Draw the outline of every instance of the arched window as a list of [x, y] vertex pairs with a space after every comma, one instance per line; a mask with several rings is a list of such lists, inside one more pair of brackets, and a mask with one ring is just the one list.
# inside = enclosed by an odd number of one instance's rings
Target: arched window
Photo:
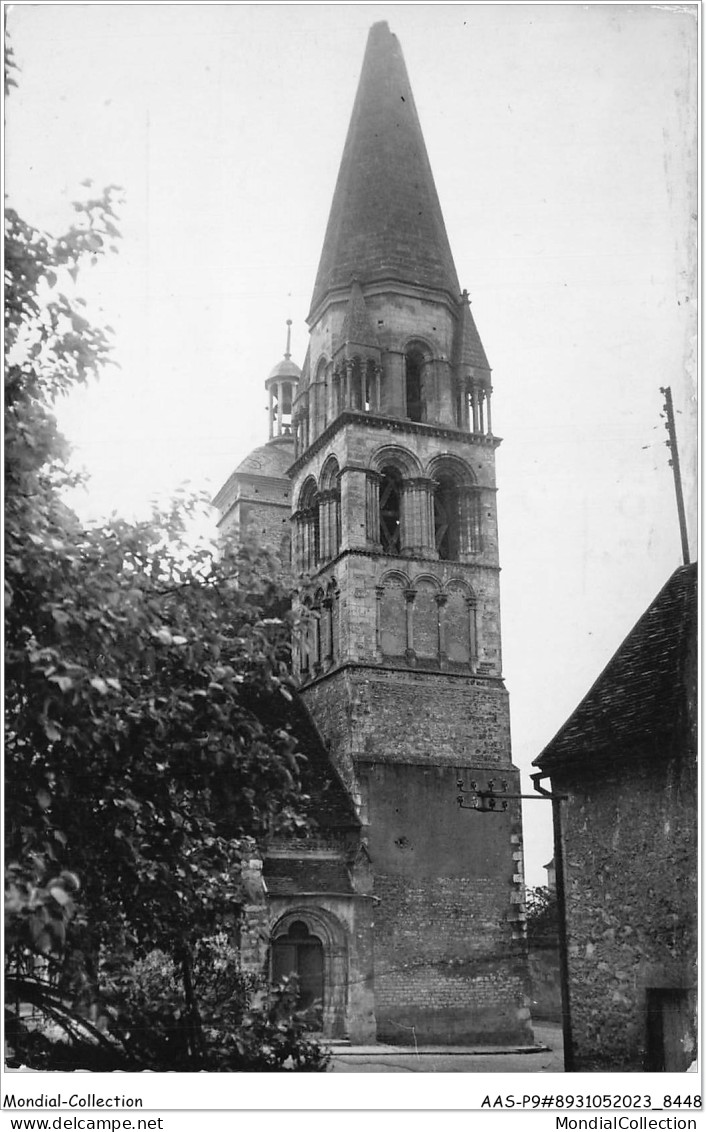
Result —
[[319, 512], [316, 483], [313, 477], [309, 477], [305, 482], [300, 493], [296, 516], [298, 531], [298, 563], [300, 571], [305, 573], [314, 570], [320, 557], [319, 520]]
[[380, 536], [379, 540], [384, 554], [397, 555], [401, 553], [401, 514], [402, 478], [398, 470], [390, 465], [382, 469], [379, 491]]
[[458, 560], [481, 551], [480, 493], [472, 468], [463, 461], [450, 455], [445, 454], [432, 460], [427, 473], [437, 482], [434, 494], [434, 523], [435, 545], [441, 560]]
[[424, 361], [424, 356], [418, 348], [412, 348], [405, 356], [405, 377], [406, 417], [413, 421], [420, 422], [424, 420], [423, 388], [422, 376]]
[[298, 987], [297, 1005], [300, 1010], [308, 1010], [311, 1028], [322, 1029], [322, 1010], [324, 998], [324, 957], [322, 941], [310, 932], [308, 926], [302, 920], [295, 920], [291, 924], [286, 935], [280, 936], [273, 941], [271, 953], [272, 965], [272, 982], [276, 985], [285, 978], [296, 978]]
[[325, 463], [320, 478], [319, 513], [320, 560], [328, 560], [339, 553], [341, 542], [341, 509], [340, 470], [338, 462], [334, 456], [330, 456]]

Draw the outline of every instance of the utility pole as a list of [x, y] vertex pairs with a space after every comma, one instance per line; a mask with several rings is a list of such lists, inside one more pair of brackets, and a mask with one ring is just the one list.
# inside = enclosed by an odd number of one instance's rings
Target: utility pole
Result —
[[666, 416], [665, 428], [668, 432], [669, 438], [665, 443], [670, 450], [671, 456], [669, 463], [673, 470], [684, 566], [690, 563], [685, 512], [678, 452], [671, 387], [660, 387], [660, 392], [665, 396], [664, 409]]
[[552, 804], [553, 830], [559, 946], [561, 997], [562, 1003], [562, 1024], [564, 1055], [564, 1072], [574, 1072], [575, 1066], [571, 1016], [566, 897], [563, 833], [561, 819], [561, 803], [566, 797], [547, 790], [541, 785], [542, 771], [531, 775], [534, 787], [539, 796], [550, 799]]

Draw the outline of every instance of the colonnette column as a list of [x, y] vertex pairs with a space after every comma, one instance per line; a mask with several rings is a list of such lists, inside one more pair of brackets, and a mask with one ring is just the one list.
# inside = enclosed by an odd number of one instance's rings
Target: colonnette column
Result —
[[296, 562], [300, 572], [305, 573], [314, 569], [321, 555], [319, 532], [320, 528], [318, 504], [314, 502], [314, 505], [301, 509], [293, 514], [292, 519], [295, 525], [295, 542], [294, 549]]
[[372, 370], [372, 377], [370, 403], [370, 412], [379, 412], [381, 408], [381, 392], [382, 366], [376, 362], [368, 362], [368, 371]]
[[490, 402], [491, 396], [491, 387], [472, 381], [469, 394], [471, 406], [472, 422], [472, 432], [482, 435], [492, 435]]
[[366, 474], [366, 540], [369, 546], [374, 549], [381, 549], [380, 536], [380, 487], [382, 476], [377, 472], [370, 470]]
[[340, 490], [336, 488], [330, 488], [319, 493], [319, 525], [320, 559], [325, 560], [332, 558], [337, 554], [340, 548]]
[[472, 485], [464, 485], [459, 488], [460, 518], [460, 555], [475, 555], [482, 550], [481, 496], [479, 487]]
[[477, 612], [477, 603], [475, 597], [470, 597], [466, 599], [466, 604], [468, 612], [469, 623], [468, 627], [469, 631], [469, 656], [472, 672], [476, 671], [478, 656]]
[[406, 589], [404, 593], [406, 608], [406, 656], [408, 660], [412, 660], [414, 656], [413, 633], [413, 618], [414, 602], [416, 595], [415, 589]]
[[437, 553], [435, 544], [433, 495], [436, 481], [427, 477], [416, 477], [402, 480], [401, 523], [401, 549], [403, 553], [409, 552], [427, 557], [436, 557]]
[[444, 661], [447, 657], [447, 636], [446, 607], [448, 603], [448, 594], [441, 593], [436, 595], [436, 601], [438, 609], [438, 651], [440, 660]]

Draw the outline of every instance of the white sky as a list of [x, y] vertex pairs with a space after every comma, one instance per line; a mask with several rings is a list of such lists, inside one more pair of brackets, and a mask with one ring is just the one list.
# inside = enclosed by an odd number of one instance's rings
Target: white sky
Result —
[[[68, 226], [84, 178], [125, 189], [120, 254], [83, 277], [83, 292], [116, 330], [116, 370], [62, 407], [61, 422], [92, 477], [84, 513], [132, 512], [185, 481], [214, 493], [244, 455], [267, 438], [264, 379], [284, 351], [286, 317], [293, 318], [293, 357], [302, 364], [308, 307], [369, 25], [386, 18], [402, 44], [455, 259], [494, 372], [493, 426], [504, 439], [498, 457], [505, 674], [511, 697], [515, 762], [525, 770], [567, 717], [681, 559], [672, 476], [661, 418], [661, 384], [673, 387], [694, 557], [696, 552], [696, 24], [696, 5], [494, 4], [219, 5], [14, 5], [7, 8], [10, 37], [22, 75], [7, 104], [6, 192], [25, 219], [56, 233]], [[552, 849], [549, 807], [529, 801], [524, 809], [528, 882], [541, 884]]]

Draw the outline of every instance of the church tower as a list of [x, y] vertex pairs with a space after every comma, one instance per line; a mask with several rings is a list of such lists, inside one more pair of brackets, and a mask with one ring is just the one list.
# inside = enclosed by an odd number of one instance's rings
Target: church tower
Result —
[[374, 1006], [378, 1039], [397, 1043], [531, 1040], [523, 932], [521, 814], [517, 800], [503, 814], [469, 814], [455, 805], [460, 768], [483, 783], [499, 775], [519, 794], [519, 775], [511, 762], [508, 696], [502, 679], [494, 436], [491, 412], [491, 373], [465, 291], [461, 292], [400, 46], [384, 22], [371, 29], [312, 297], [309, 348], [293, 401], [292, 558], [299, 577], [301, 628], [295, 659], [301, 694], [341, 779], [355, 801], [372, 873]]

